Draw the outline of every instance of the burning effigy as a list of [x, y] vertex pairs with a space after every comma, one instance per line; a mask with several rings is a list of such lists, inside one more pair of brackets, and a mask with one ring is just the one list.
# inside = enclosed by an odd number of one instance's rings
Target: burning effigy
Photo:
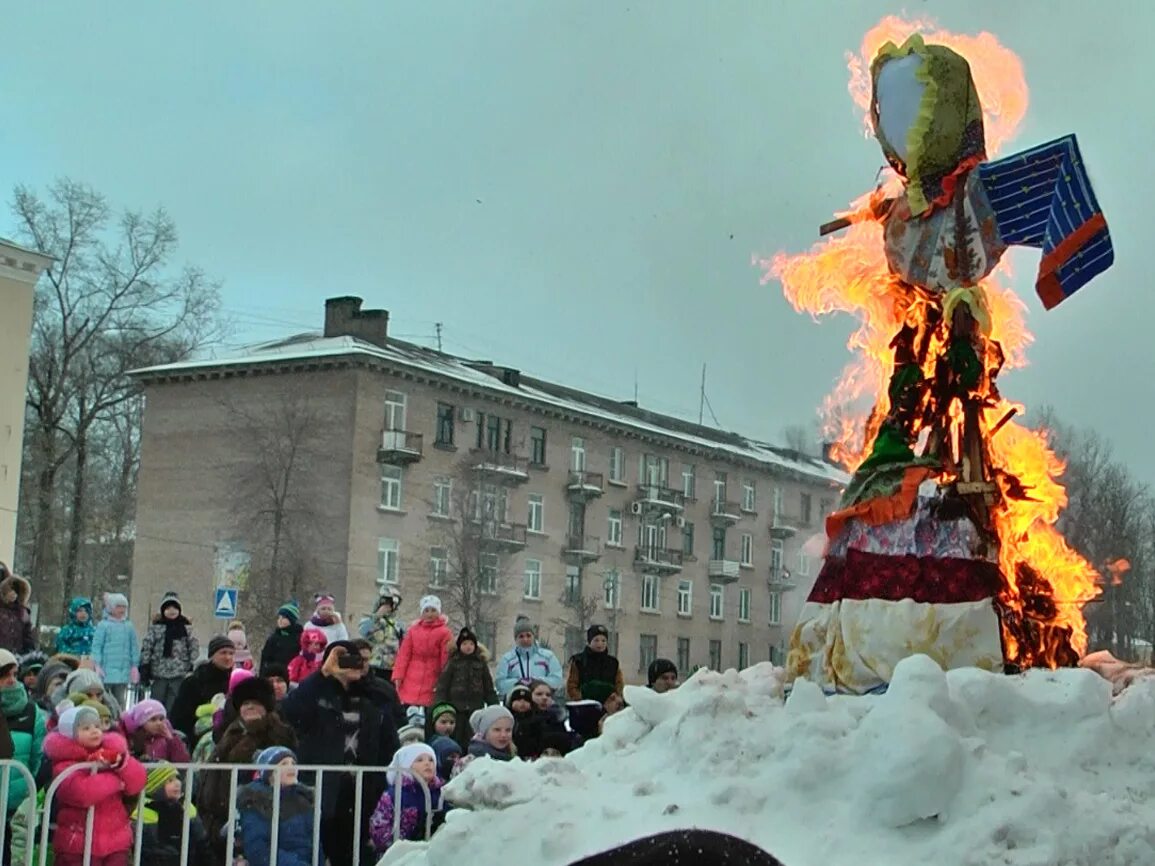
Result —
[[[831, 690], [862, 694], [886, 687], [897, 662], [918, 652], [931, 656], [945, 669], [974, 666], [994, 671], [1075, 665], [1087, 647], [1082, 607], [1098, 593], [1095, 569], [1061, 538], [1054, 524], [1067, 500], [1059, 478], [1063, 469], [1042, 433], [1018, 424], [1023, 408], [1003, 399], [996, 382], [1003, 369], [1019, 364], [1030, 337], [1023, 323], [1024, 304], [998, 278], [1009, 246], [1035, 247], [1043, 253], [1034, 286], [1045, 308], [1052, 309], [1113, 264], [1112, 244], [1073, 134], [997, 160], [993, 152], [1013, 132], [1026, 109], [1026, 89], [1018, 59], [991, 36], [961, 37], [891, 17], [868, 33], [859, 56], [851, 58], [852, 89], [887, 160], [890, 175], [846, 214], [820, 231], [831, 236], [807, 253], [765, 261], [766, 279], [778, 278], [795, 307], [815, 314], [846, 310], [862, 320], [850, 344], [860, 355], [830, 399], [836, 456], [854, 473], [837, 511], [827, 517], [825, 561], [790, 640], [787, 671]], [[872, 402], [866, 415], [851, 410], [862, 397]]]

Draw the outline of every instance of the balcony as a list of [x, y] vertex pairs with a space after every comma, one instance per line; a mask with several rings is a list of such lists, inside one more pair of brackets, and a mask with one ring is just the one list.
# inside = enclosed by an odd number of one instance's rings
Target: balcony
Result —
[[795, 589], [797, 585], [792, 578], [790, 571], [780, 566], [771, 566], [768, 578], [768, 585], [771, 591], [781, 592]]
[[773, 517], [769, 528], [772, 537], [776, 539], [787, 539], [791, 538], [799, 532], [798, 520], [777, 512]]
[[477, 536], [484, 541], [508, 549], [520, 549], [525, 547], [527, 540], [527, 528], [525, 524], [521, 524], [491, 521], [476, 521]]
[[710, 504], [711, 522], [716, 526], [730, 526], [742, 519], [742, 512], [738, 503], [725, 501], [718, 499], [714, 499]]
[[529, 481], [528, 464], [526, 459], [517, 455], [475, 448], [470, 452], [474, 472], [480, 477], [490, 481], [509, 484], [521, 484]]
[[709, 560], [707, 568], [708, 578], [715, 583], [727, 584], [738, 582], [740, 575], [740, 562], [732, 560]]
[[579, 562], [591, 562], [600, 558], [602, 547], [600, 539], [596, 537], [585, 535], [570, 535], [563, 550], [563, 556], [572, 561]]
[[422, 458], [423, 446], [423, 435], [401, 430], [385, 430], [382, 434], [382, 439], [377, 454], [377, 463], [400, 465], [412, 463], [418, 461]]
[[639, 485], [638, 490], [639, 497], [637, 501], [646, 510], [664, 510], [674, 512], [680, 512], [684, 510], [685, 498], [683, 492], [659, 485]]
[[653, 573], [674, 573], [682, 570], [683, 563], [683, 550], [652, 547], [636, 547], [634, 564], [636, 569]]
[[573, 470], [568, 473], [567, 492], [570, 497], [581, 500], [587, 500], [602, 496], [604, 490], [604, 477], [601, 473], [591, 472], [584, 470]]

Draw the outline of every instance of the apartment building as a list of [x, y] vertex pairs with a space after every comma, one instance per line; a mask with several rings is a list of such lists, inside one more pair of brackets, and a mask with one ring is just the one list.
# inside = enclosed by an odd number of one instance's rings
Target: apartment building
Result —
[[363, 309], [357, 297], [327, 300], [324, 332], [268, 343], [232, 357], [149, 368], [136, 373], [146, 392], [133, 589], [133, 604], [154, 606], [166, 590], [183, 587], [187, 612], [208, 620], [222, 549], [244, 555], [229, 494], [255, 457], [234, 407], [251, 423], [262, 407], [308, 406], [311, 430], [324, 447], [310, 460], [310, 524], [317, 528], [315, 588], [333, 591], [348, 619], [357, 620], [385, 588], [401, 593], [405, 615], [415, 615], [417, 598], [431, 591], [444, 597], [454, 627], [464, 623], [453, 603], [460, 559], [477, 558], [477, 590], [488, 598], [483, 620], [471, 623], [494, 652], [509, 648], [516, 616], [529, 616], [560, 657], [584, 645], [583, 624], [599, 621], [610, 628], [627, 677], [637, 682], [653, 657], [670, 657], [685, 671], [701, 665], [721, 669], [784, 659], [787, 637], [818, 569], [807, 553], [847, 479], [839, 469], [811, 457], [538, 379], [511, 367], [441, 353], [389, 337], [387, 312]]

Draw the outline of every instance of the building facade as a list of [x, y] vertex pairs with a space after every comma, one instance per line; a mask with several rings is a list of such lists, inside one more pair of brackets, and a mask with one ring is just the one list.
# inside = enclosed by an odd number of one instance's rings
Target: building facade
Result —
[[20, 485], [27, 383], [35, 285], [40, 275], [52, 260], [48, 257], [0, 239], [0, 338], [0, 561], [11, 565], [13, 561]]
[[331, 590], [348, 620], [360, 619], [384, 589], [401, 593], [405, 615], [415, 615], [419, 596], [440, 594], [454, 626], [470, 623], [496, 653], [510, 646], [515, 618], [527, 615], [560, 657], [582, 648], [585, 625], [598, 621], [610, 629], [628, 681], [644, 681], [644, 669], [658, 655], [674, 659], [681, 669], [744, 667], [759, 661], [783, 661], [789, 632], [819, 567], [808, 555], [846, 477], [824, 461], [546, 382], [487, 361], [469, 361], [389, 338], [385, 312], [361, 310], [359, 298], [327, 301], [325, 333], [260, 346], [235, 358], [170, 365], [137, 372], [146, 394], [133, 583], [133, 604], [154, 606], [166, 590], [185, 588], [186, 609], [209, 619], [213, 585], [228, 571], [229, 556], [244, 561], [246, 541], [237, 533], [237, 488], [256, 463], [287, 449], [254, 428], [309, 429], [313, 442], [296, 444], [307, 457], [311, 572], [302, 588]]

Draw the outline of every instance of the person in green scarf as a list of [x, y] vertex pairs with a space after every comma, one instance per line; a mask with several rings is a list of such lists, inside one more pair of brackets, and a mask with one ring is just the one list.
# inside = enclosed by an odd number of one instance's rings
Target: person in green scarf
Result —
[[570, 701], [593, 700], [603, 703], [612, 693], [623, 694], [624, 680], [618, 659], [608, 652], [609, 633], [604, 625], [594, 624], [587, 629], [587, 645], [583, 651], [571, 657], [567, 679], [567, 696]]
[[[25, 766], [34, 779], [39, 771], [43, 755], [42, 745], [46, 735], [47, 714], [31, 700], [25, 686], [18, 679], [18, 659], [9, 651], [0, 649], [0, 710], [6, 722], [12, 745], [12, 758]], [[26, 779], [22, 773], [14, 772], [10, 776], [7, 801], [4, 805], [6, 810], [6, 819], [10, 827], [14, 815], [30, 793]], [[11, 834], [5, 834], [4, 862], [11, 862]]]

